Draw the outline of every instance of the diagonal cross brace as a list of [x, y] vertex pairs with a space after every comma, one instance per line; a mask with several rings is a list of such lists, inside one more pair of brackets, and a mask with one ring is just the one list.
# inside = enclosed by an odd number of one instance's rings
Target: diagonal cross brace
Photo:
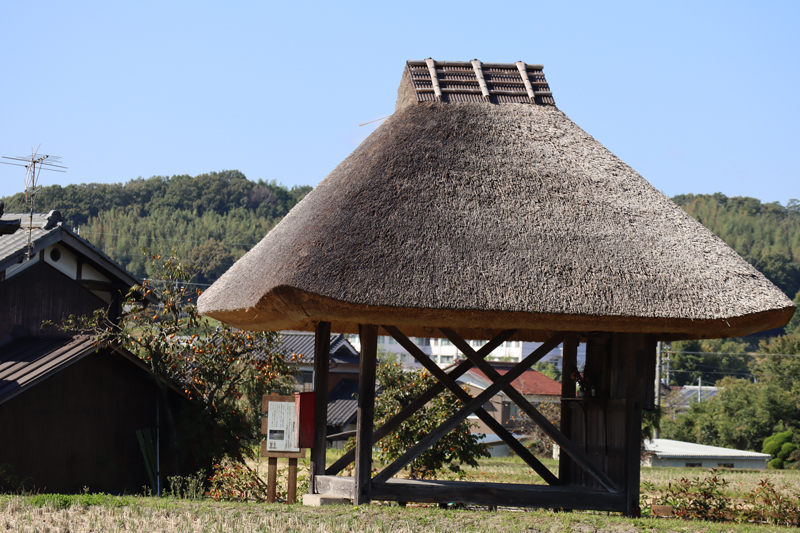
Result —
[[[538, 425], [582, 468], [604, 488], [610, 492], [619, 492], [613, 481], [604, 473], [596, 467], [581, 449], [564, 435], [518, 391], [509, 383], [502, 387], [503, 392]], [[501, 376], [489, 363], [478, 357], [472, 347], [453, 330], [448, 328], [440, 328], [441, 332], [471, 361], [491, 380], [496, 383], [505, 376]]]
[[374, 479], [374, 483], [386, 482], [421, 453], [458, 425], [468, 416], [474, 412], [515, 379], [524, 373], [527, 369], [561, 343], [566, 336], [566, 333], [557, 333], [507, 373], [499, 378], [482, 393], [469, 402], [435, 430], [425, 437], [377, 475]]
[[[441, 382], [437, 382], [374, 432], [372, 442], [376, 443], [399, 427], [403, 422], [445, 389], [445, 387]], [[504, 330], [480, 349], [477, 353], [477, 357], [484, 358], [495, 349], [515, 334], [517, 330]], [[324, 471], [326, 475], [336, 475], [355, 460], [355, 450], [351, 449]], [[470, 361], [466, 359], [450, 372], [449, 376], [454, 380], [461, 376], [475, 365]]]
[[[384, 330], [388, 332], [402, 346], [427, 370], [435, 377], [463, 403], [469, 402], [472, 398], [455, 380], [436, 364], [398, 329], [392, 326], [383, 326]], [[476, 415], [499, 437], [550, 485], [555, 485], [559, 483], [558, 478], [523, 446], [502, 424], [488, 413], [482, 407], [474, 411]]]

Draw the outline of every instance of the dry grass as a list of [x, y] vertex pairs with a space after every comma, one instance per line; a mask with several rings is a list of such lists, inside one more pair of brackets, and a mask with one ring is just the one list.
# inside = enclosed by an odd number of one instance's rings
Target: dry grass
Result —
[[[768, 479], [777, 487], [786, 486], [793, 494], [800, 494], [800, 471], [794, 470], [755, 470], [719, 469], [718, 475], [728, 481], [730, 490], [736, 492], [753, 489], [761, 480]], [[700, 468], [660, 468], [656, 467], [648, 468], [642, 467], [641, 483], [650, 482], [656, 489], [665, 490], [669, 483], [683, 478], [692, 479], [699, 477], [707, 477], [709, 470]]]
[[[359, 531], [388, 532], [464, 533], [490, 531], [526, 532], [531, 531], [553, 532], [564, 531], [594, 532], [685, 531], [719, 532], [732, 530], [734, 525], [698, 523], [648, 519], [628, 519], [596, 513], [554, 513], [547, 511], [514, 512], [510, 511], [489, 512], [485, 510], [444, 510], [433, 507], [400, 508], [395, 506], [375, 505], [360, 507], [334, 507], [312, 508], [299, 505], [233, 504], [206, 502], [196, 503], [166, 499], [141, 498], [138, 504], [119, 507], [108, 506], [76, 507], [60, 510], [32, 507], [24, 497], [6, 497], [0, 500], [0, 531], [45, 532], [133, 531], [160, 532], [247, 532], [256, 531], [332, 533]], [[736, 531], [768, 533], [787, 529], [764, 526], [735, 526]]]
[[[49, 503], [40, 508], [42, 498], [0, 495], [0, 531], [73, 532], [107, 531], [188, 532], [204, 531], [217, 532], [282, 531], [318, 533], [362, 531], [389, 532], [571, 531], [637, 532], [642, 531], [756, 531], [766, 533], [790, 529], [761, 525], [741, 525], [678, 521], [665, 519], [627, 519], [602, 513], [555, 513], [545, 510], [524, 511], [505, 509], [495, 512], [480, 508], [458, 509], [439, 509], [435, 506], [410, 506], [406, 508], [378, 504], [362, 507], [332, 507], [314, 508], [298, 505], [235, 503], [178, 500], [171, 498], [130, 497], [118, 498], [110, 496], [98, 499], [99, 505], [76, 505], [60, 510]], [[482, 459], [477, 469], [468, 469], [465, 479], [473, 481], [503, 481], [511, 483], [536, 483], [538, 479], [518, 457]], [[740, 485], [750, 488], [766, 476], [777, 485], [788, 485], [800, 491], [800, 471], [726, 471], [722, 474], [733, 486]], [[642, 480], [660, 488], [681, 477], [703, 476], [707, 472], [697, 469], [642, 468]], [[547, 466], [555, 470], [555, 461], [544, 460]], [[328, 460], [335, 460], [335, 451]]]

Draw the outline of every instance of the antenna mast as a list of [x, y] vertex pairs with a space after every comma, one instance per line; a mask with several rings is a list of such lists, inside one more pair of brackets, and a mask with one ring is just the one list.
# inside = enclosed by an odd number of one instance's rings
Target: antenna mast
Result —
[[42, 189], [37, 184], [39, 175], [42, 170], [61, 172], [65, 173], [68, 168], [61, 164], [61, 157], [49, 155], [39, 155], [38, 152], [41, 145], [35, 150], [31, 149], [31, 155], [14, 157], [2, 156], [4, 159], [8, 159], [15, 162], [10, 162], [0, 161], [0, 163], [19, 166], [23, 166], [27, 169], [24, 183], [25, 187], [20, 203], [26, 202], [30, 203], [30, 214], [27, 259], [31, 260], [32, 244], [32, 221], [35, 210], [35, 200], [37, 193]]

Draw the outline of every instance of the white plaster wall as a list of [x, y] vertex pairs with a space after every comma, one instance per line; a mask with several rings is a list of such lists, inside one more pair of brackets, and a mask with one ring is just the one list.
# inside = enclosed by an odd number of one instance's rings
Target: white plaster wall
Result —
[[764, 470], [768, 467], [766, 459], [758, 458], [689, 458], [664, 458], [652, 457], [649, 464], [644, 463], [647, 466], [670, 467], [678, 467], [685, 468], [687, 463], [701, 463], [702, 467], [697, 467], [702, 469], [719, 468], [719, 463], [733, 463], [733, 468], [752, 469]]
[[[44, 249], [44, 256], [45, 262], [52, 266], [72, 279], [76, 279], [77, 273], [77, 259], [75, 255], [64, 247], [58, 244], [54, 244]], [[58, 261], [55, 261], [51, 258], [51, 254], [54, 249], [57, 249], [61, 255]]]
[[105, 281], [109, 281], [107, 277], [104, 276], [88, 264], [83, 264], [82, 268], [81, 279], [88, 280]]

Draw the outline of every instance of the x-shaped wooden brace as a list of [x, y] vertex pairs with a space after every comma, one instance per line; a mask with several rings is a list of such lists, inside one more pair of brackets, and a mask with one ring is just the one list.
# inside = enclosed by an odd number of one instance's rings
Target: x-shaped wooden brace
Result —
[[[437, 382], [375, 431], [371, 442], [376, 443], [399, 427], [402, 423], [439, 394], [445, 390], [445, 385], [441, 382]], [[476, 352], [476, 356], [483, 359], [494, 350], [516, 333], [516, 330], [506, 330], [499, 334]], [[325, 475], [336, 475], [355, 460], [355, 449], [351, 449], [332, 465], [325, 470]], [[450, 379], [455, 380], [474, 366], [471, 361], [467, 360], [461, 363], [453, 370], [449, 374]]]
[[[390, 326], [382, 326], [386, 331], [417, 360], [420, 364], [461, 401], [465, 404], [472, 400], [471, 396], [449, 375], [436, 364], [396, 327]], [[500, 438], [549, 484], [558, 484], [559, 480], [552, 472], [530, 453], [501, 423], [480, 407], [474, 413]], [[480, 357], [481, 362], [484, 357]]]
[[[497, 379], [482, 393], [468, 402], [459, 410], [435, 430], [423, 438], [414, 446], [408, 450], [396, 460], [372, 479], [374, 483], [386, 482], [421, 453], [453, 429], [471, 414], [481, 407], [495, 395], [506, 387], [535, 363], [564, 340], [566, 333], [557, 333], [523, 360], [507, 373]], [[470, 351], [474, 356], [474, 351], [470, 347]], [[483, 359], [479, 360], [484, 363]]]
[[[508, 372], [502, 376], [487, 362], [474, 351], [470, 345], [453, 330], [448, 328], [440, 328], [441, 332], [480, 370], [494, 383], [481, 396], [485, 395], [491, 390], [493, 396], [498, 390], [502, 390], [525, 413], [582, 468], [604, 488], [610, 492], [618, 492], [617, 487], [609, 477], [597, 468], [580, 448], [565, 436], [518, 391], [511, 385], [512, 381], [526, 370], [540, 358], [550, 351], [554, 346], [549, 347], [540, 357], [532, 361], [528, 361], [543, 348], [552, 344], [556, 340], [555, 346], [563, 340], [565, 334], [557, 334]], [[507, 379], [513, 374], [513, 378]]]

